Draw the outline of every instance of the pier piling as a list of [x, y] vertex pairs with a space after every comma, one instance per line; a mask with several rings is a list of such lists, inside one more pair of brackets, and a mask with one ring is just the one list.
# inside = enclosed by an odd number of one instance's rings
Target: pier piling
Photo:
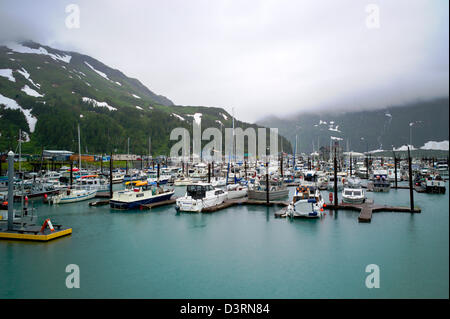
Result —
[[13, 224], [14, 212], [13, 208], [14, 196], [14, 154], [11, 150], [8, 154], [8, 230], [13, 230]]
[[112, 174], [113, 168], [113, 158], [112, 153], [111, 151], [110, 158], [109, 168], [110, 170], [110, 176], [109, 180], [110, 186], [110, 196], [108, 197], [112, 198], [113, 196], [113, 172]]
[[409, 182], [410, 201], [410, 208], [411, 212], [414, 212], [414, 197], [413, 192], [412, 173], [412, 162], [409, 146], [408, 148], [408, 156]]
[[336, 151], [336, 147], [334, 150], [334, 205], [337, 206], [338, 204], [338, 199], [337, 182], [337, 164]]

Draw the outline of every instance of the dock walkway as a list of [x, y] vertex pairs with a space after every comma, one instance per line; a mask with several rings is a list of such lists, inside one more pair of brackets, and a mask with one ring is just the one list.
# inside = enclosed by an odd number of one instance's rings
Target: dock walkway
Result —
[[336, 206], [332, 204], [327, 204], [323, 209], [334, 210], [355, 210], [360, 212], [358, 219], [359, 222], [371, 222], [372, 216], [373, 213], [382, 211], [389, 212], [417, 213], [421, 213], [421, 208], [415, 208], [411, 211], [410, 207], [381, 205], [374, 204], [373, 199], [372, 201], [368, 201], [362, 204], [355, 204], [341, 203]]

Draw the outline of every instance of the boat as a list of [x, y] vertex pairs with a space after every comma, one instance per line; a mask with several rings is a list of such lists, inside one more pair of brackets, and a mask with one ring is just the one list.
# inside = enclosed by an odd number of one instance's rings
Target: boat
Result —
[[69, 188], [66, 190], [61, 192], [60, 194], [52, 196], [49, 199], [49, 203], [56, 204], [62, 204], [78, 202], [94, 198], [96, 195], [96, 190], [94, 189], [90, 190], [84, 189]]
[[443, 162], [438, 162], [436, 165], [437, 173], [438, 171], [439, 176], [441, 176], [444, 180], [449, 179], [449, 170], [448, 165], [447, 163], [442, 161]]
[[[282, 199], [289, 195], [289, 190], [284, 184], [281, 180], [275, 179], [269, 180], [269, 201], [273, 200]], [[248, 190], [248, 198], [256, 200], [267, 200], [267, 192], [266, 183], [265, 179], [261, 179], [260, 181]]]
[[445, 194], [446, 191], [445, 182], [443, 179], [440, 175], [437, 175], [433, 176], [428, 176], [426, 179], [425, 188], [425, 192], [428, 193], [432, 193]]
[[176, 179], [175, 178], [174, 185], [177, 186], [186, 186], [192, 184], [192, 179], [191, 179], [188, 177], [181, 177]]
[[390, 190], [390, 183], [387, 179], [387, 171], [385, 170], [375, 170], [373, 174], [373, 181], [369, 183], [368, 184], [368, 190], [370, 190], [374, 192], [389, 192]]
[[295, 193], [291, 202], [288, 206], [286, 212], [286, 216], [292, 218], [298, 217], [307, 218], [318, 218], [322, 217], [323, 213], [323, 207], [325, 203], [318, 188], [314, 186], [307, 187], [303, 186], [296, 187]]
[[165, 189], [161, 187], [158, 187], [151, 185], [146, 181], [130, 181], [125, 184], [127, 189], [123, 190], [114, 192], [113, 196], [110, 200], [110, 207], [114, 209], [135, 209], [140, 208], [141, 205], [150, 204], [168, 200], [172, 197], [174, 193], [174, 189]]
[[221, 189], [213, 187], [211, 183], [200, 182], [187, 186], [187, 190], [185, 196], [181, 197], [176, 200], [176, 210], [184, 212], [201, 212], [205, 208], [207, 208], [219, 205], [226, 201], [228, 198], [227, 192]]
[[365, 202], [366, 197], [365, 195], [365, 191], [361, 188], [352, 188], [346, 187], [342, 192], [342, 201], [345, 203], [357, 204], [361, 204]]
[[246, 186], [244, 186], [238, 183], [239, 184], [230, 184], [226, 187], [228, 195], [228, 199], [233, 199], [246, 197], [248, 194], [248, 187]]
[[91, 190], [95, 190], [97, 191], [96, 196], [100, 196], [102, 197], [109, 196], [110, 194], [110, 186], [107, 180], [102, 179], [97, 175], [85, 175], [76, 181], [76, 184], [77, 188], [82, 189]]

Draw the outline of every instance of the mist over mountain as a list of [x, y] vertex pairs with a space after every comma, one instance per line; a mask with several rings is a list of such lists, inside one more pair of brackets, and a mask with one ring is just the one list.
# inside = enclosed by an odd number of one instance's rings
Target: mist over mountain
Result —
[[381, 149], [388, 150], [410, 144], [410, 139], [415, 148], [420, 148], [430, 141], [449, 141], [449, 97], [443, 97], [434, 99], [419, 101], [402, 105], [394, 105], [371, 111], [346, 111], [338, 112], [334, 111], [304, 112], [298, 113], [288, 117], [269, 116], [256, 122], [256, 124], [279, 128], [279, 133], [289, 139], [295, 148], [296, 135], [299, 152], [311, 152], [321, 147], [328, 146], [333, 139], [346, 149], [362, 152]]

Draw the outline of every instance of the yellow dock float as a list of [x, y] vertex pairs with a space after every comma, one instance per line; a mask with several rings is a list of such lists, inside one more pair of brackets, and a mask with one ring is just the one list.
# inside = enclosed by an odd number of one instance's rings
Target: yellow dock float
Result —
[[[11, 240], [19, 240], [36, 241], [45, 242], [72, 234], [72, 228], [65, 228], [61, 227], [52, 231], [47, 228], [41, 232], [41, 226], [27, 226], [23, 228], [19, 228], [12, 230], [6, 230], [8, 228], [0, 225], [0, 239]], [[54, 226], [57, 227], [57, 225]]]

